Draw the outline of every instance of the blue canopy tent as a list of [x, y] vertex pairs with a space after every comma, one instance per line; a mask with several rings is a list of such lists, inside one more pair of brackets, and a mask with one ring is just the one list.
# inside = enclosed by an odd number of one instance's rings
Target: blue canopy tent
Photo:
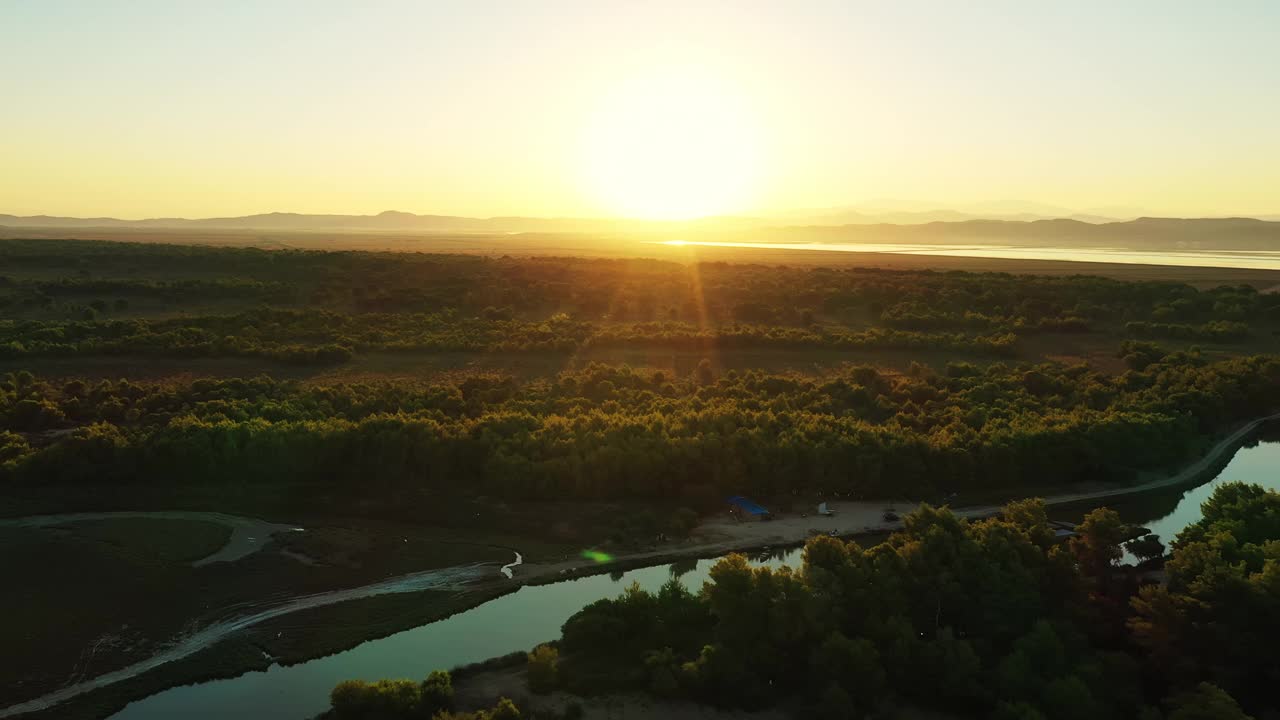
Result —
[[742, 496], [733, 496], [728, 499], [729, 504], [751, 515], [759, 517], [761, 519], [770, 519], [771, 515], [767, 509]]

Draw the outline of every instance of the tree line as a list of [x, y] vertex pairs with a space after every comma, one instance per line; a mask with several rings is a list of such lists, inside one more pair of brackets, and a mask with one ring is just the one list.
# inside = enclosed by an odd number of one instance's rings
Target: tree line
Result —
[[668, 500], [699, 509], [737, 492], [784, 499], [796, 493], [937, 498], [953, 492], [1130, 479], [1141, 470], [1165, 470], [1198, 455], [1230, 424], [1274, 411], [1280, 404], [1280, 361], [1262, 356], [1212, 362], [1188, 353], [1160, 353], [1142, 368], [1112, 377], [1084, 366], [952, 363], [939, 372], [920, 365], [901, 375], [858, 366], [826, 378], [771, 374], [759, 371], [717, 373], [705, 362], [687, 376], [600, 365], [528, 382], [501, 376], [470, 376], [452, 381], [307, 384], [264, 377], [147, 383], [74, 380], [52, 383], [25, 372], [11, 374], [0, 386], [0, 476], [10, 483], [226, 486], [304, 483], [395, 505], [439, 494], [486, 494], [514, 498], [643, 498]]
[[328, 364], [349, 361], [356, 353], [409, 351], [544, 352], [568, 353], [598, 347], [652, 347], [689, 351], [740, 348], [907, 350], [935, 350], [1008, 355], [1014, 351], [1016, 338], [1012, 333], [978, 335], [874, 328], [858, 331], [839, 328], [804, 328], [733, 324], [711, 329], [678, 322], [607, 324], [572, 320], [562, 313], [540, 321], [460, 317], [452, 311], [434, 314], [340, 314], [327, 311], [262, 309], [228, 316], [164, 319], [44, 321], [38, 320], [0, 321], [0, 358], [77, 357], [124, 355], [175, 357], [260, 357], [302, 364]]
[[1239, 321], [1216, 320], [1198, 325], [1152, 322], [1130, 322], [1126, 324], [1126, 331], [1131, 335], [1141, 338], [1169, 338], [1217, 342], [1226, 342], [1247, 339], [1252, 333], [1248, 324]]

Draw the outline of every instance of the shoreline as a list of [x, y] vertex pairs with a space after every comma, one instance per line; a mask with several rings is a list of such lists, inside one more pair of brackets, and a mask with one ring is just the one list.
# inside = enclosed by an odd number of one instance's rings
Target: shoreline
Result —
[[[882, 535], [901, 529], [901, 521], [887, 522], [880, 518], [885, 502], [831, 502], [837, 512], [836, 516], [785, 517], [767, 522], [738, 522], [712, 521], [699, 526], [694, 535], [705, 539], [677, 547], [628, 554], [606, 563], [587, 565], [584, 560], [569, 560], [553, 563], [522, 563], [513, 578], [481, 578], [468, 583], [462, 593], [469, 597], [448, 613], [425, 618], [411, 625], [300, 659], [290, 665], [336, 654], [361, 644], [452, 616], [529, 586], [535, 586], [686, 560], [710, 559], [732, 553], [798, 547], [816, 534], [832, 534], [845, 539]], [[174, 686], [237, 676], [261, 667], [243, 667], [212, 674], [191, 671], [183, 680], [145, 694], [128, 693], [126, 688], [136, 683], [155, 688], [155, 670], [184, 668], [201, 655], [221, 645], [217, 642], [178, 660], [162, 663], [103, 685], [94, 685], [95, 677], [85, 682], [83, 691], [68, 693], [68, 688], [0, 708], [0, 717], [27, 717], [92, 700], [95, 696], [108, 695], [91, 707], [109, 707], [112, 714], [128, 704]], [[1067, 506], [1167, 489], [1204, 481], [1206, 475], [1216, 473], [1255, 431], [1267, 423], [1280, 419], [1278, 412], [1242, 424], [1212, 446], [1205, 455], [1166, 477], [1125, 487], [1042, 496], [1047, 506]], [[996, 515], [1003, 505], [983, 505], [951, 509], [957, 516], [970, 520]], [[901, 503], [901, 514], [907, 514], [919, 504]], [[358, 602], [367, 598], [357, 597], [345, 602]], [[359, 592], [359, 586], [346, 592]]]
[[[749, 552], [802, 545], [811, 537], [819, 533], [850, 539], [872, 535], [886, 535], [901, 529], [901, 521], [887, 522], [880, 517], [886, 502], [829, 502], [836, 511], [834, 516], [783, 517], [768, 522], [746, 521], [735, 523], [712, 521], [697, 528], [704, 534], [708, 531], [721, 534], [724, 539], [694, 544], [685, 547], [628, 554], [606, 564], [581, 568], [581, 561], [550, 564], [526, 563], [523, 584], [536, 585], [595, 574], [632, 569], [681, 560], [711, 558], [734, 552]], [[1202, 482], [1206, 475], [1216, 474], [1252, 434], [1267, 423], [1280, 420], [1280, 412], [1240, 424], [1195, 461], [1166, 477], [1129, 486], [1080, 492], [1045, 495], [1027, 495], [1022, 497], [1041, 497], [1049, 507], [1091, 503], [1101, 499], [1125, 497]], [[970, 520], [994, 516], [1004, 503], [950, 508], [957, 516]], [[898, 503], [899, 514], [906, 514], [918, 507], [919, 503]], [[860, 524], [848, 525], [849, 518]], [[875, 515], [868, 521], [868, 513]]]

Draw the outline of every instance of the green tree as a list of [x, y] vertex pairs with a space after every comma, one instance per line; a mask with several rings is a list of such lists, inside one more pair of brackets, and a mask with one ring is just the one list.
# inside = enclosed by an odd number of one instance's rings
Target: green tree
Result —
[[1054, 542], [1055, 536], [1053, 531], [1048, 522], [1047, 507], [1043, 499], [1037, 498], [1031, 498], [1023, 500], [1010, 502], [1003, 507], [1001, 512], [1002, 519], [1026, 532], [1032, 541], [1043, 548], [1047, 548]]
[[349, 680], [338, 683], [332, 690], [330, 694], [331, 709], [339, 720], [347, 720], [355, 718], [363, 718], [371, 710], [366, 683], [356, 680]]
[[1050, 720], [1093, 720], [1097, 716], [1099, 709], [1089, 688], [1080, 678], [1074, 675], [1052, 679], [1045, 687], [1040, 705]]
[[559, 685], [559, 654], [557, 648], [544, 644], [537, 647], [527, 655], [527, 677], [530, 690], [540, 694], [553, 691]]
[[706, 358], [702, 358], [695, 368], [694, 375], [696, 382], [701, 386], [710, 386], [715, 380], [715, 376], [710, 361]]
[[340, 720], [376, 720], [412, 717], [418, 710], [421, 697], [419, 684], [408, 680], [382, 680], [372, 683], [352, 680], [340, 683], [331, 691], [330, 700], [333, 711]]
[[1126, 542], [1123, 546], [1141, 562], [1149, 561], [1163, 556], [1165, 552], [1165, 547], [1156, 534], [1149, 534]]
[[885, 691], [886, 679], [879, 653], [873, 643], [865, 638], [850, 639], [837, 632], [824, 640], [814, 652], [809, 671], [820, 684], [837, 684], [865, 704], [875, 704]]
[[1240, 707], [1233, 697], [1215, 685], [1208, 683], [1201, 683], [1193, 689], [1176, 695], [1167, 702], [1168, 709], [1167, 720], [1253, 720]]
[[1070, 546], [1087, 576], [1104, 580], [1110, 577], [1113, 569], [1123, 556], [1121, 546], [1125, 539], [1129, 528], [1121, 520], [1119, 514], [1109, 508], [1097, 508], [1086, 515], [1076, 529], [1077, 535], [1071, 539]]
[[494, 707], [487, 715], [487, 720], [519, 720], [522, 716], [520, 711], [513, 701], [503, 696]]
[[421, 685], [420, 690], [420, 714], [424, 717], [431, 717], [443, 710], [452, 710], [454, 702], [454, 692], [451, 676], [447, 671], [436, 670], [431, 672]]

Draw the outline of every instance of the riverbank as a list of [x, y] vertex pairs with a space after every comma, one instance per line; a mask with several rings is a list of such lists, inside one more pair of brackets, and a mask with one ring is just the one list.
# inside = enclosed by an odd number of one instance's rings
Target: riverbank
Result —
[[[815, 514], [787, 515], [768, 521], [738, 520], [718, 518], [700, 525], [685, 545], [648, 552], [628, 554], [605, 566], [589, 566], [578, 560], [548, 564], [526, 563], [516, 577], [530, 584], [576, 576], [586, 572], [624, 569], [691, 558], [707, 558], [729, 553], [800, 545], [816, 534], [828, 534], [849, 538], [891, 533], [901, 528], [901, 521], [884, 521], [885, 502], [827, 502], [834, 515], [824, 516]], [[1031, 495], [1043, 498], [1049, 507], [1095, 504], [1100, 500], [1123, 497], [1203, 482], [1220, 469], [1243, 443], [1264, 424], [1280, 419], [1280, 412], [1242, 424], [1213, 445], [1208, 452], [1187, 466], [1167, 476], [1128, 486], [1093, 489], [1087, 491]], [[951, 508], [954, 513], [967, 519], [980, 519], [998, 514], [1003, 504]], [[896, 503], [891, 505], [899, 516], [917, 509], [915, 503]]]
[[[420, 593], [431, 596], [426, 605], [436, 612], [454, 608], [453, 597], [469, 579], [493, 573], [514, 558], [514, 552], [461, 534], [446, 537], [437, 531], [385, 523], [345, 527], [310, 523], [308, 532], [248, 536], [257, 551], [231, 562], [200, 562], [237, 546], [226, 527], [164, 512], [156, 516], [108, 513], [13, 521], [0, 526], [0, 559], [15, 587], [0, 603], [7, 620], [2, 629], [5, 646], [25, 663], [4, 668], [0, 682], [0, 716], [49, 709], [102, 688], [129, 685], [134, 678], [163, 675], [178, 666], [193, 666], [178, 673], [180, 683], [267, 667], [272, 660], [246, 631], [276, 619], [304, 617], [312, 609], [340, 605], [352, 598]], [[323, 649], [330, 652], [366, 639], [345, 634]], [[114, 694], [113, 710], [139, 694]], [[497, 542], [499, 535], [473, 538]], [[309, 634], [283, 635], [281, 641]], [[108, 710], [83, 716], [103, 717]]]
[[[567, 579], [695, 558], [715, 557], [730, 552], [800, 545], [816, 531], [858, 537], [895, 530], [900, 525], [882, 520], [882, 503], [835, 503], [835, 517], [784, 517], [772, 522], [713, 521], [704, 524], [685, 542], [655, 550], [628, 554], [608, 563], [596, 564], [572, 558], [553, 562], [531, 562], [514, 568], [514, 580], [506, 580], [495, 572], [483, 577], [467, 578], [442, 606], [430, 601], [405, 612], [401, 621], [369, 628], [370, 633], [346, 633], [317, 643], [310, 636], [286, 653], [272, 652], [269, 644], [252, 646], [260, 648], [257, 659], [243, 651], [244, 643], [219, 644], [222, 650], [196, 653], [179, 662], [167, 663], [146, 674], [114, 678], [110, 687], [67, 688], [29, 703], [0, 710], [0, 717], [21, 712], [57, 708], [60, 717], [101, 717], [130, 700], [172, 685], [220, 676], [224, 677], [263, 667], [278, 659], [286, 664], [342, 650], [335, 643], [349, 647], [479, 605], [515, 591], [525, 585], [542, 585]], [[1050, 494], [1046, 500], [1052, 505], [1067, 505], [1152, 491], [1200, 481], [1218, 469], [1259, 426], [1280, 416], [1276, 414], [1244, 424], [1215, 443], [1206, 454], [1177, 473], [1132, 486], [1071, 493]], [[334, 615], [361, 616], [362, 599], [319, 608], [313, 606], [311, 624], [319, 626]], [[998, 504], [956, 509], [957, 513], [970, 519], [998, 513]], [[65, 706], [58, 702], [83, 696], [83, 700]], [[898, 505], [899, 512], [907, 513], [911, 507]]]

